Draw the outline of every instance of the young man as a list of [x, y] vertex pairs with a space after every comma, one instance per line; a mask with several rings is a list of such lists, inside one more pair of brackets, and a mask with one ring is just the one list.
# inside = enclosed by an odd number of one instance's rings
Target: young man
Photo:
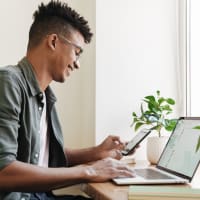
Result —
[[[72, 70], [80, 68], [79, 57], [83, 50], [84, 44], [89, 43], [91, 39], [92, 35], [87, 21], [66, 4], [58, 1], [51, 1], [47, 5], [41, 4], [38, 9], [34, 14], [34, 21], [30, 29], [28, 46], [26, 57], [21, 60], [16, 66], [9, 66], [0, 68], [0, 172], [0, 200], [51, 199], [58, 199], [50, 192], [54, 189], [60, 188], [83, 182], [99, 182], [106, 181], [114, 177], [123, 176], [133, 176], [133, 171], [118, 160], [122, 157], [120, 151], [124, 146], [119, 137], [113, 136], [107, 137], [100, 145], [86, 149], [76, 150], [68, 149], [63, 147], [63, 140], [60, 126], [54, 106], [56, 99], [49, 86], [52, 81], [64, 82]], [[84, 199], [84, 197], [65, 196], [61, 199]], [[91, 165], [79, 165], [93, 161]]]

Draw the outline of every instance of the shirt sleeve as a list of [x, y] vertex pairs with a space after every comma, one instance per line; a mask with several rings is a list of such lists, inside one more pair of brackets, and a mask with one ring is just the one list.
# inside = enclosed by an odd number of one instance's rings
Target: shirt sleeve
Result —
[[1, 71], [0, 74], [0, 170], [8, 165], [12, 162], [16, 160], [18, 145], [18, 130], [20, 126], [19, 123], [20, 114], [21, 106], [20, 107], [21, 103], [20, 88], [18, 83], [17, 85], [17, 79], [14, 75], [6, 71]]

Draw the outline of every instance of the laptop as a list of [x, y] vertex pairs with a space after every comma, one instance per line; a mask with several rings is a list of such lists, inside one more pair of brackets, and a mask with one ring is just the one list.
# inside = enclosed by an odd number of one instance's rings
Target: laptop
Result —
[[154, 167], [139, 168], [135, 168], [136, 177], [127, 178], [114, 178], [113, 180], [116, 184], [121, 185], [125, 185], [134, 184], [132, 185], [141, 184], [182, 184], [191, 182], [192, 179], [197, 169], [200, 162], [200, 150], [196, 151], [196, 147], [200, 136], [200, 130], [194, 129], [195, 126], [200, 126], [200, 117], [181, 117], [178, 121], [175, 128], [172, 133], [162, 153], [156, 166]]

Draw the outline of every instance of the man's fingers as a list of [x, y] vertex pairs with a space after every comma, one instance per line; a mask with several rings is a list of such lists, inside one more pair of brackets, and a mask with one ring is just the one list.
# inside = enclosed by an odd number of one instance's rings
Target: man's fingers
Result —
[[117, 177], [117, 178], [126, 177], [131, 177], [129, 178], [134, 177], [135, 177], [135, 172], [124, 170], [120, 170], [120, 172], [118, 176]]
[[120, 174], [121, 175], [134, 177], [132, 176], [135, 176], [135, 172], [133, 168], [129, 167], [127, 164], [120, 161], [115, 161], [115, 165], [114, 165], [119, 172]]
[[126, 165], [122, 165], [124, 164], [121, 165], [117, 168], [118, 172], [117, 178], [118, 177], [135, 177], [135, 171], [131, 168]]

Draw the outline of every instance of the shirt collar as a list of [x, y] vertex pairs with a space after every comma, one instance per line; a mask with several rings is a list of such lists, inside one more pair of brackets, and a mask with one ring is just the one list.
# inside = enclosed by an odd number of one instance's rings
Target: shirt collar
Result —
[[[32, 95], [33, 96], [35, 96], [43, 92], [41, 91], [36, 77], [34, 72], [33, 67], [26, 57], [24, 57], [18, 64], [18, 65], [22, 71], [23, 74], [25, 78], [29, 88]], [[49, 97], [51, 101], [54, 102], [57, 100], [53, 92], [49, 86], [48, 86], [45, 92], [47, 96], [48, 99]]]
[[18, 64], [18, 65], [22, 71], [23, 74], [25, 78], [29, 88], [32, 95], [32, 96], [36, 96], [37, 94], [41, 93], [41, 89], [40, 91], [39, 85], [34, 72], [33, 69], [33, 68], [30, 62], [28, 61], [26, 57], [22, 59]]
[[49, 85], [45, 91], [46, 96], [49, 102], [50, 101], [53, 103], [57, 101], [57, 99], [55, 95], [50, 86]]

